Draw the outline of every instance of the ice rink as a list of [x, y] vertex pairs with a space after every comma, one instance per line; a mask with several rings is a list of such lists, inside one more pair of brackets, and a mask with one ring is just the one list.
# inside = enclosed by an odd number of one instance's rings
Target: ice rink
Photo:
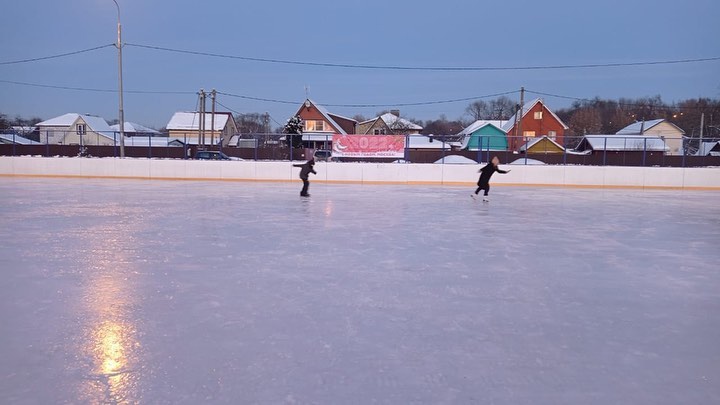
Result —
[[310, 184], [310, 199], [299, 198], [300, 183], [276, 183], [17, 178], [0, 178], [0, 403], [318, 404], [720, 404], [720, 192], [706, 191], [492, 187], [490, 204], [471, 200], [472, 187]]

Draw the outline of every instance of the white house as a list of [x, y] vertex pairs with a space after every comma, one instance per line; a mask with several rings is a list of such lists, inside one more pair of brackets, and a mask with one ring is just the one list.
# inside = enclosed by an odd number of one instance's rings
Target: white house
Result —
[[683, 140], [685, 133], [681, 128], [664, 119], [655, 119], [655, 120], [635, 122], [620, 130], [615, 134], [619, 136], [651, 136], [663, 138], [668, 148], [668, 153], [674, 155], [678, 155], [683, 153]]
[[[218, 145], [222, 142], [222, 146], [227, 146], [232, 136], [238, 132], [235, 121], [230, 112], [215, 112], [213, 117], [212, 113], [204, 113], [204, 145]], [[190, 144], [197, 145], [201, 143], [200, 136], [200, 121], [201, 116], [199, 112], [176, 112], [172, 117], [166, 126], [169, 133], [170, 141], [177, 140], [185, 144]]]
[[358, 134], [369, 134], [378, 135], [389, 134], [387, 135], [396, 134], [408, 135], [419, 134], [423, 129], [423, 127], [399, 116], [399, 110], [393, 110], [389, 113], [386, 113], [374, 118], [359, 123], [357, 129]]
[[575, 150], [575, 152], [607, 151], [618, 152], [667, 152], [669, 148], [666, 144], [665, 140], [658, 136], [648, 136], [628, 135], [624, 136], [610, 135], [585, 135]]
[[87, 114], [69, 113], [64, 115], [41, 122], [36, 125], [39, 129], [40, 139], [40, 143], [72, 145], [114, 145], [116, 142], [116, 134], [103, 118]]

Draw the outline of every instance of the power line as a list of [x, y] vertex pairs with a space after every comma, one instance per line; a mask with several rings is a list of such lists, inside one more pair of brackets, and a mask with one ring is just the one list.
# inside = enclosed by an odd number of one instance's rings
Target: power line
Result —
[[109, 44], [86, 49], [77, 51], [69, 52], [61, 54], [49, 56], [41, 57], [19, 60], [12, 61], [0, 62], [0, 65], [5, 65], [25, 63], [45, 60], [64, 57], [92, 51], [108, 47], [114, 47], [116, 44]]
[[617, 67], [640, 66], [707, 62], [720, 60], [720, 56], [715, 57], [639, 62], [582, 64], [519, 66], [499, 66], [477, 67], [438, 67], [416, 66], [370, 65], [314, 62], [308, 62], [268, 58], [261, 58], [196, 51], [139, 44], [126, 43], [125, 46], [132, 46], [140, 48], [195, 55], [257, 62], [325, 67], [359, 69], [419, 71], [500, 71], [523, 70], [548, 70]]
[[[451, 99], [429, 101], [402, 103], [389, 103], [383, 104], [379, 103], [373, 104], [323, 104], [324, 106], [333, 107], [366, 108], [392, 107], [420, 106], [425, 105], [444, 104], [488, 98], [497, 97], [517, 93], [518, 90], [478, 96]], [[118, 91], [115, 89], [103, 89], [62, 86], [32, 83], [4, 80], [0, 79], [0, 83], [7, 83], [17, 85], [65, 90], [113, 93]], [[298, 100], [292, 101], [265, 98], [234, 94], [218, 91], [217, 93], [225, 96], [279, 104], [298, 105]], [[161, 91], [139, 90], [125, 90], [126, 93], [139, 94], [164, 94], [195, 95], [197, 92], [185, 91]]]
[[[75, 87], [51, 85], [4, 80], [0, 79], [0, 83], [5, 83], [25, 86], [65, 90], [98, 92], [117, 93], [118, 89], [103, 89], [91, 88]], [[155, 91], [133, 90], [123, 90], [127, 93], [142, 94], [195, 94], [195, 92], [179, 91]]]
[[[322, 103], [323, 106], [332, 107], [367, 108], [390, 107], [399, 107], [416, 106], [453, 103], [458, 102], [489, 98], [512, 94], [519, 92], [518, 89], [514, 91], [510, 91], [486, 95], [452, 99], [429, 101], [405, 103], [368, 104], [342, 104]], [[218, 92], [218, 93], [226, 96], [261, 101], [286, 104], [298, 105], [298, 101], [289, 101], [268, 99]]]
[[664, 103], [655, 105], [644, 103], [626, 103], [610, 100], [582, 98], [548, 93], [535, 91], [526, 89], [525, 91], [528, 93], [544, 96], [590, 103], [598, 102], [613, 102], [620, 106], [631, 107], [649, 107], [666, 108], [680, 110], [692, 110], [696, 109], [700, 110], [708, 108], [714, 108], [711, 106], [672, 106]]

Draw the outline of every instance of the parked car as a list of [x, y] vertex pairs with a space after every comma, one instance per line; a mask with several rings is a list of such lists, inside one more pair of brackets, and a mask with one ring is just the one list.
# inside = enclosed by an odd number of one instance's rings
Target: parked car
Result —
[[217, 151], [198, 151], [195, 156], [195, 159], [200, 160], [235, 160], [239, 161], [244, 159], [235, 157], [231, 157], [221, 152]]
[[316, 161], [322, 161], [324, 162], [335, 161], [337, 160], [332, 158], [332, 152], [329, 150], [315, 150], [314, 154], [313, 155], [313, 159]]

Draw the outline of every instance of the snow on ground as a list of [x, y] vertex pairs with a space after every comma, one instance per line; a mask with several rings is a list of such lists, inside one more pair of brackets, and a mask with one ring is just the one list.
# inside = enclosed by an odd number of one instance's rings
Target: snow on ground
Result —
[[594, 404], [703, 404], [720, 402], [720, 277], [717, 249], [720, 238], [720, 200], [717, 192], [493, 187], [489, 205], [470, 199], [473, 187], [335, 185], [311, 184], [309, 200], [299, 198], [299, 184], [165, 181], [0, 178], [0, 403], [320, 403], [324, 404], [411, 403]]

